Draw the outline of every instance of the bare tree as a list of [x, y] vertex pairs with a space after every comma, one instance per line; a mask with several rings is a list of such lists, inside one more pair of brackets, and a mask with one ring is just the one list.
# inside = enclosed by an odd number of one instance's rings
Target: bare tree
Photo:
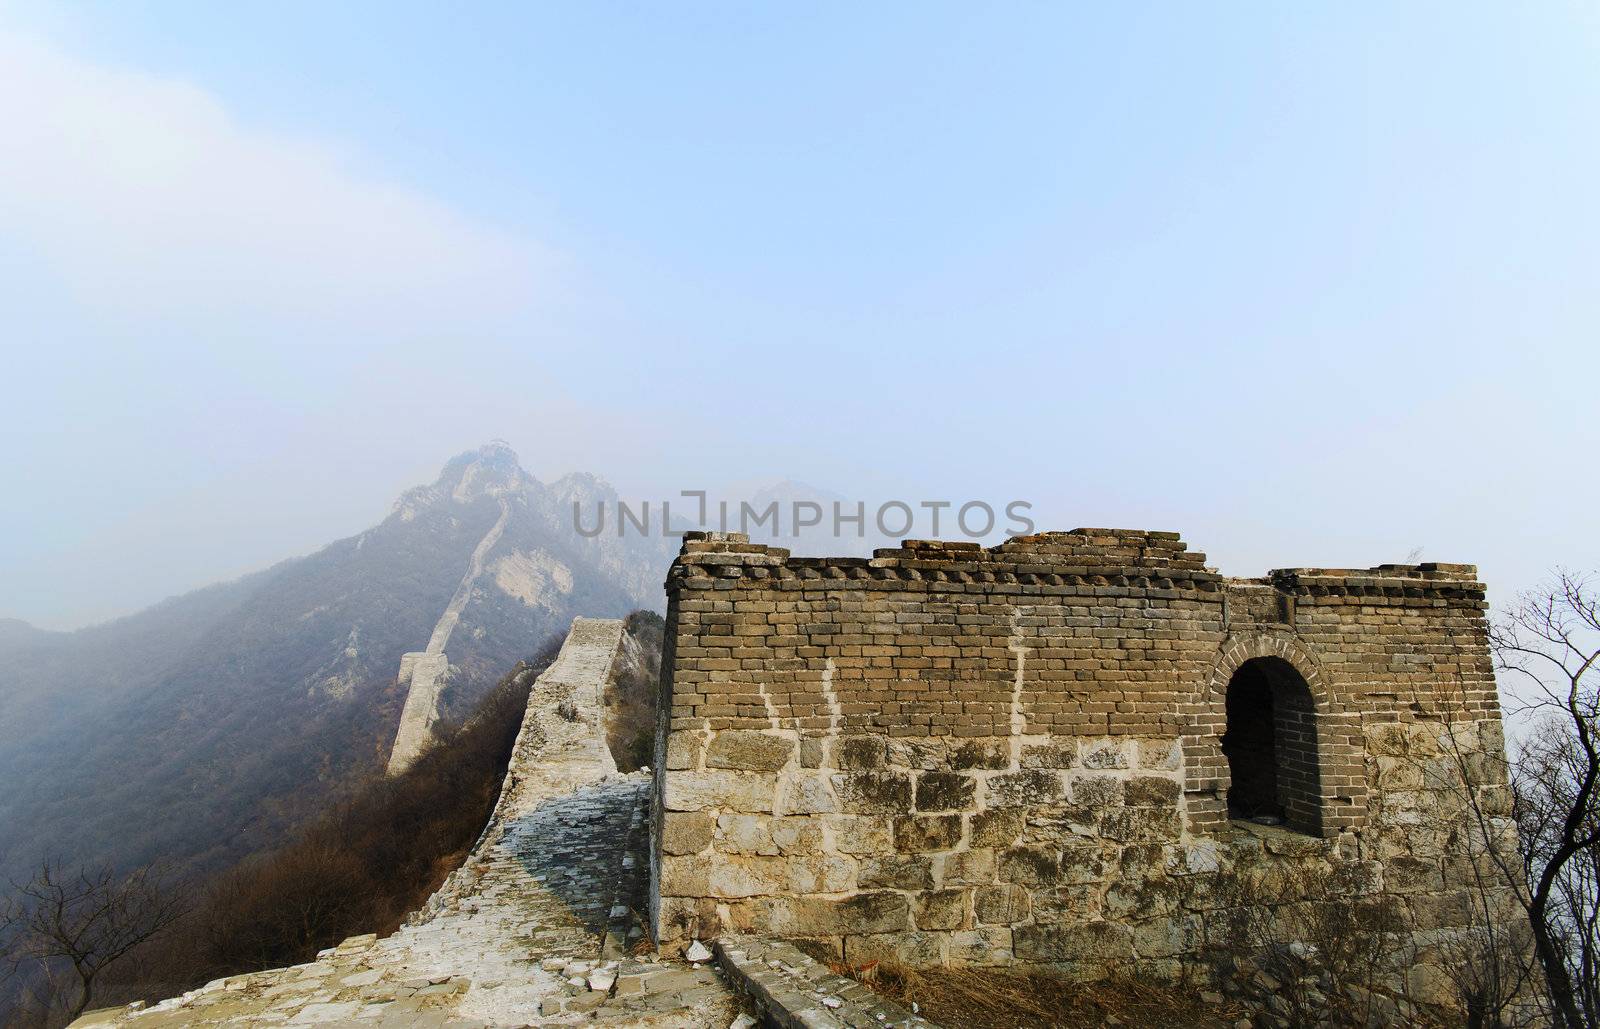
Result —
[[1490, 640], [1499, 669], [1521, 685], [1515, 705], [1520, 712], [1535, 717], [1535, 734], [1520, 747], [1512, 772], [1521, 864], [1517, 895], [1526, 909], [1535, 949], [1557, 1017], [1567, 1029], [1600, 1024], [1600, 962], [1596, 933], [1600, 910], [1600, 671], [1600, 598], [1586, 579], [1562, 572], [1550, 587], [1524, 595], [1492, 627]]
[[13, 893], [0, 904], [0, 936], [5, 937], [8, 972], [30, 964], [48, 980], [63, 971], [70, 995], [60, 998], [71, 1019], [83, 1013], [92, 999], [98, 976], [137, 947], [169, 929], [183, 914], [181, 897], [169, 884], [167, 874], [158, 866], [145, 866], [119, 877], [109, 865], [68, 872], [59, 862], [44, 859], [29, 881], [12, 884]]
[[1401, 990], [1393, 989], [1409, 943], [1402, 908], [1394, 899], [1365, 895], [1356, 873], [1346, 869], [1329, 874], [1311, 864], [1270, 871], [1233, 866], [1216, 872], [1204, 885], [1209, 906], [1201, 930], [1205, 956], [1224, 988], [1289, 1026], [1367, 1027], [1408, 1018], [1415, 1010]]
[[1541, 1005], [1543, 972], [1535, 954], [1527, 917], [1527, 876], [1516, 825], [1511, 770], [1497, 716], [1489, 733], [1477, 705], [1463, 686], [1457, 693], [1413, 694], [1413, 709], [1420, 712], [1436, 706], [1439, 720], [1428, 737], [1437, 742], [1444, 761], [1436, 762], [1434, 750], [1425, 742], [1417, 752], [1408, 741], [1404, 757], [1421, 787], [1448, 795], [1452, 801], [1435, 809], [1449, 822], [1454, 845], [1451, 883], [1465, 893], [1469, 915], [1466, 925], [1441, 936], [1435, 943], [1438, 969], [1451, 984], [1465, 1029], [1500, 1029], [1549, 1024], [1548, 1005]]

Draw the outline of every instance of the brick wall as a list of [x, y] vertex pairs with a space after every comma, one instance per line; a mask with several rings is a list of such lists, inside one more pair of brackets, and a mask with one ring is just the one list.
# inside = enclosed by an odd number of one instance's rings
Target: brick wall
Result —
[[[1223, 579], [1173, 533], [1086, 529], [1016, 538], [996, 547], [914, 541], [870, 559], [800, 559], [733, 534], [690, 534], [668, 576], [668, 636], [656, 770], [654, 923], [665, 945], [732, 929], [782, 934], [849, 961], [889, 956], [912, 963], [1029, 963], [1088, 978], [1127, 962], [1172, 972], [1206, 928], [1209, 879], [1240, 864], [1293, 865], [1344, 876], [1353, 889], [1394, 898], [1415, 925], [1433, 928], [1463, 921], [1450, 864], [1468, 857], [1441, 828], [1461, 821], [1459, 782], [1449, 783], [1445, 742], [1489, 757], [1487, 791], [1505, 794], [1493, 771], [1504, 748], [1483, 616], [1483, 590], [1471, 566], [1430, 564], [1358, 570], [1285, 569], [1258, 580]], [[1278, 718], [1287, 825], [1256, 827], [1229, 818], [1226, 695], [1235, 671], [1272, 666], [1285, 692]]]

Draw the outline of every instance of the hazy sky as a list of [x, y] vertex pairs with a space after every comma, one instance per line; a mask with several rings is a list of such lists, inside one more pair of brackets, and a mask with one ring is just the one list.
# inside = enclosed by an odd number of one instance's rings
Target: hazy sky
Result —
[[1041, 528], [1105, 525], [1175, 529], [1228, 573], [1422, 559], [1478, 562], [1498, 599], [1557, 564], [1599, 568], [1596, 393], [1600, 339], [1600, 8], [1587, 4], [858, 5], [247, 3], [0, 4], [0, 613], [60, 628], [108, 617], [360, 531], [455, 452], [504, 436], [541, 479], [589, 469], [635, 494], [790, 476], [848, 496], [1032, 501]]

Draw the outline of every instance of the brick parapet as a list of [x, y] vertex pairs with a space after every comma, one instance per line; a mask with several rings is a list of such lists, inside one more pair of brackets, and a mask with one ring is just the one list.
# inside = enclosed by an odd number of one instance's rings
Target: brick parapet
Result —
[[744, 533], [687, 533], [682, 551], [669, 572], [668, 583], [698, 579], [753, 579], [781, 589], [801, 589], [816, 580], [916, 584], [964, 592], [996, 591], [1012, 586], [1053, 588], [1078, 586], [1195, 591], [1212, 595], [1231, 585], [1262, 585], [1302, 599], [1348, 598], [1393, 604], [1446, 602], [1471, 607], [1484, 605], [1485, 588], [1472, 565], [1432, 563], [1413, 565], [1386, 564], [1367, 569], [1277, 568], [1261, 578], [1226, 578], [1205, 566], [1205, 554], [1189, 552], [1176, 533], [1078, 529], [1014, 538], [992, 548], [961, 542], [905, 540], [901, 547], [876, 549], [872, 558], [794, 557], [788, 549], [750, 542]]

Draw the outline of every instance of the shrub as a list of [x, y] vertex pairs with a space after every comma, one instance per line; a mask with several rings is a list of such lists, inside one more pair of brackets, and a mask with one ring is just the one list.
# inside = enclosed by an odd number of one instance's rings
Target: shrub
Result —
[[623, 653], [606, 688], [607, 724], [607, 742], [620, 771], [630, 772], [649, 765], [653, 756], [657, 711], [657, 700], [665, 625], [661, 616], [649, 610], [638, 610], [629, 615], [625, 622], [626, 638]]

